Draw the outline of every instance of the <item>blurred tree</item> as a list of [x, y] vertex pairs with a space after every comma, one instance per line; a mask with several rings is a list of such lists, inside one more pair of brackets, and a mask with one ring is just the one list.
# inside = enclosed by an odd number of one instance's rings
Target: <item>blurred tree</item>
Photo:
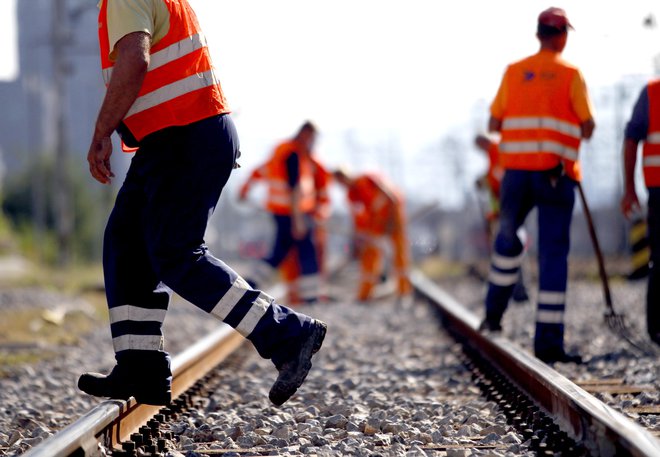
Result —
[[[51, 189], [56, 179], [56, 173], [61, 164], [56, 167], [53, 159], [43, 158], [37, 162], [29, 164], [23, 171], [15, 173], [6, 180], [2, 208], [18, 237], [24, 239], [24, 254], [38, 256], [42, 253], [44, 262], [60, 264], [60, 255], [57, 234], [57, 192], [48, 193], [44, 202], [44, 222], [45, 236], [37, 238], [32, 221], [35, 216], [32, 201], [32, 186], [35, 180], [41, 181], [46, 189]], [[71, 217], [66, 223], [71, 226], [70, 248], [71, 258], [83, 262], [100, 260], [103, 226], [111, 207], [111, 201], [103, 188], [89, 186], [88, 178], [81, 167], [69, 167], [64, 171], [68, 176], [71, 193]], [[34, 246], [34, 243], [42, 243], [42, 246]]]

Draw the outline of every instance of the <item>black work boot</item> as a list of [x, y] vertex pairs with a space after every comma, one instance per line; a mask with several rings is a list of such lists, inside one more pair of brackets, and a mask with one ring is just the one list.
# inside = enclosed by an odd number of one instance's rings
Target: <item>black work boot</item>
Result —
[[117, 354], [117, 364], [107, 376], [97, 373], [83, 373], [78, 380], [78, 388], [88, 394], [95, 396], [126, 400], [133, 396], [138, 403], [162, 406], [171, 403], [171, 386], [172, 376], [170, 368], [170, 358], [168, 353], [157, 351], [128, 350]]
[[555, 348], [553, 349], [545, 350], [541, 351], [539, 350], [535, 350], [535, 356], [544, 362], [548, 364], [553, 364], [557, 362], [564, 363], [569, 363], [582, 364], [583, 362], [582, 358], [579, 354], [575, 353], [568, 353], [562, 348]]
[[277, 366], [279, 372], [278, 376], [269, 393], [269, 398], [275, 405], [280, 406], [292, 396], [303, 383], [312, 365], [311, 361], [312, 355], [319, 351], [325, 337], [327, 329], [327, 325], [323, 322], [318, 320], [314, 320], [309, 333], [301, 342], [299, 348], [293, 352], [292, 356]]

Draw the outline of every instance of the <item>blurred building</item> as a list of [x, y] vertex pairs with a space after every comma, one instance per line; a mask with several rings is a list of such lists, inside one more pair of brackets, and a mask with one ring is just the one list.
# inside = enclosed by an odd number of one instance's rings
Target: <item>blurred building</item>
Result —
[[[104, 90], [99, 68], [99, 60], [97, 42], [97, 0], [22, 0], [17, 3], [19, 74], [15, 81], [0, 83], [0, 99], [4, 101], [0, 112], [0, 148], [3, 152], [3, 160], [8, 170], [16, 169], [38, 155], [55, 154], [59, 131], [63, 132], [64, 146], [69, 154], [76, 157], [86, 155], [95, 119]], [[58, 121], [60, 115], [63, 122], [58, 129]], [[61, 65], [57, 74], [56, 61]], [[57, 108], [61, 105], [63, 109], [60, 114]], [[61, 83], [58, 87], [58, 77]]]

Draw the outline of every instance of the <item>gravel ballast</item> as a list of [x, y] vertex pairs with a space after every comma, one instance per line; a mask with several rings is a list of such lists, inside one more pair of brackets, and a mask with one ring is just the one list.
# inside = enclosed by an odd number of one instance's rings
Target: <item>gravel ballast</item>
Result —
[[[443, 333], [428, 308], [419, 302], [407, 307], [388, 298], [371, 304], [353, 304], [345, 296], [336, 303], [316, 305], [300, 309], [327, 322], [330, 327], [323, 347], [314, 359], [314, 368], [297, 394], [280, 408], [272, 406], [266, 396], [277, 373], [271, 363], [260, 358], [248, 343], [240, 350], [245, 359], [224, 373], [221, 386], [204, 401], [204, 407], [179, 418], [171, 428], [178, 438], [168, 455], [204, 455], [204, 450], [233, 450], [225, 455], [239, 455], [241, 450], [249, 449], [271, 455], [329, 455], [457, 456], [478, 455], [504, 456], [533, 455], [528, 446], [492, 402], [485, 401], [462, 363], [462, 349]], [[19, 455], [67, 425], [101, 401], [77, 391], [76, 382], [80, 373], [87, 370], [106, 371], [114, 364], [109, 329], [104, 325], [78, 345], [56, 349], [59, 356], [35, 365], [13, 368], [9, 376], [0, 380], [0, 455]], [[582, 353], [585, 365], [556, 364], [554, 368], [572, 380], [581, 381], [598, 377], [623, 378], [626, 384], [651, 386], [641, 396], [595, 395], [652, 431], [660, 431], [658, 416], [626, 413], [630, 406], [659, 404], [658, 359], [640, 356], [612, 335], [598, 318], [604, 310], [599, 283], [584, 278], [569, 283], [567, 314], [567, 348]], [[200, 336], [218, 327], [217, 322], [191, 305], [175, 299], [165, 324], [166, 348], [174, 355]], [[615, 303], [626, 315], [630, 324], [643, 333], [645, 285], [620, 281], [612, 285]], [[525, 349], [531, 350], [535, 307], [531, 304], [511, 304], [503, 320], [504, 335], [513, 339]], [[440, 279], [439, 284], [481, 317], [485, 285], [472, 277]]]

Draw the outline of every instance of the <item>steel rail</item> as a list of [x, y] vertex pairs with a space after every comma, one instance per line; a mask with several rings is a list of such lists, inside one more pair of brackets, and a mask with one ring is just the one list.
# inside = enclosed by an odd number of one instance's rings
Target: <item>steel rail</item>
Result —
[[[106, 400], [62, 430], [32, 449], [24, 455], [28, 457], [42, 457], [89, 456], [101, 455], [101, 446], [112, 447], [125, 440], [159, 411], [161, 407], [139, 404], [132, 398], [126, 401], [120, 400]], [[173, 378], [172, 387], [172, 397], [176, 398], [209, 372], [240, 346], [246, 339], [224, 323], [221, 327], [173, 358], [172, 363]]]
[[574, 439], [583, 443], [587, 449], [595, 455], [648, 457], [660, 455], [660, 441], [647, 431], [612, 408], [603, 403], [541, 361], [503, 337], [478, 332], [479, 318], [419, 271], [412, 271], [411, 280], [417, 293], [427, 299], [439, 309], [443, 319], [443, 324], [465, 344], [470, 346], [498, 368], [554, 419], [559, 427]]

